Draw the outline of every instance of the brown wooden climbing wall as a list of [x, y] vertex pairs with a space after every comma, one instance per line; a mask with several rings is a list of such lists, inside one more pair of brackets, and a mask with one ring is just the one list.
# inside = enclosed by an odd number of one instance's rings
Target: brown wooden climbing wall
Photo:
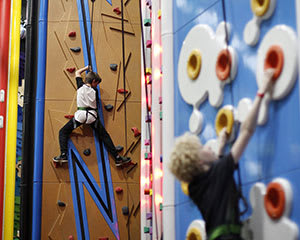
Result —
[[[121, 16], [114, 9], [121, 8], [121, 1], [113, 1], [112, 6], [104, 0], [95, 0], [94, 7], [92, 30], [98, 72], [102, 79], [100, 86], [101, 97], [103, 106], [110, 104], [115, 107], [109, 112], [103, 108], [105, 126], [116, 145], [124, 146], [123, 155], [130, 146], [137, 146], [127, 153], [137, 165], [130, 171], [131, 166], [118, 170], [114, 165], [114, 161], [109, 157], [112, 184], [113, 188], [119, 229], [120, 239], [140, 239], [139, 185], [140, 145], [139, 137], [134, 135], [132, 128], [140, 129], [140, 110], [141, 106], [140, 91], [140, 21], [138, 0], [124, 0], [125, 59], [126, 63], [126, 88], [130, 93], [126, 102], [126, 115], [123, 102], [124, 96], [116, 91], [123, 88], [122, 50]], [[56, 168], [51, 159], [59, 154], [58, 131], [69, 120], [64, 116], [73, 115], [76, 110], [76, 91], [75, 72], [70, 72], [72, 68], [78, 69], [85, 65], [83, 56], [78, 9], [76, 0], [66, 0], [54, 1], [49, 1], [48, 20], [47, 55], [46, 78], [45, 109], [44, 150], [43, 191], [42, 214], [42, 234], [41, 239], [66, 240], [72, 235], [74, 239], [78, 239], [76, 226], [68, 164]], [[100, 182], [93, 132], [89, 126], [84, 126], [77, 129], [71, 136], [73, 143], [99, 186], [103, 187], [104, 183]], [[84, 186], [84, 194], [90, 240], [102, 238], [115, 239], [114, 235], [88, 192]], [[122, 209], [126, 205], [129, 209], [130, 217], [122, 215]], [[74, 53], [69, 49], [80, 46], [82, 52]], [[110, 64], [118, 64], [117, 71], [110, 70]], [[92, 151], [89, 156], [84, 156], [83, 151], [88, 148]], [[118, 194], [114, 191], [116, 187], [122, 188], [123, 192]], [[84, 0], [89, 2], [90, 16], [92, 11], [92, 4], [91, 0]], [[69, 37], [69, 32], [76, 32], [76, 37]], [[59, 206], [58, 201], [62, 202], [64, 206]], [[125, 131], [125, 116], [127, 124]], [[127, 131], [127, 139], [124, 138]]]

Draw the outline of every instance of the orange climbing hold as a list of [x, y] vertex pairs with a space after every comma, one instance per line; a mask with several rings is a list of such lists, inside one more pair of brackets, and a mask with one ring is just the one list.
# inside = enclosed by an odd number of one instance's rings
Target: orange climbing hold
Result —
[[223, 49], [219, 54], [217, 58], [216, 67], [216, 74], [219, 79], [219, 80], [224, 81], [230, 76], [231, 64], [231, 57], [230, 53], [228, 49]]
[[286, 200], [285, 199], [285, 194], [284, 189], [281, 184], [280, 184], [276, 182], [271, 182], [268, 186], [266, 192], [266, 194], [264, 198], [264, 204], [267, 212], [269, 216], [273, 219], [279, 219], [283, 214], [284, 213]]
[[75, 116], [73, 115], [65, 115], [64, 117], [67, 119], [71, 119]]
[[270, 47], [266, 54], [265, 62], [264, 64], [264, 68], [265, 70], [269, 68], [274, 68], [275, 70], [273, 77], [273, 80], [276, 80], [279, 76], [281, 73], [283, 67], [284, 61], [284, 56], [283, 51], [281, 47], [277, 45], [274, 45]]
[[120, 93], [128, 93], [128, 90], [124, 89], [118, 89], [117, 92]]

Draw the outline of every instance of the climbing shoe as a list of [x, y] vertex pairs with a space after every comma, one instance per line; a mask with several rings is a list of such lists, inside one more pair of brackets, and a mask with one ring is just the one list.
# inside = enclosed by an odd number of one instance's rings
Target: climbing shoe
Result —
[[55, 162], [59, 162], [63, 163], [64, 162], [68, 162], [67, 154], [65, 153], [63, 153], [59, 156], [57, 156], [53, 158], [54, 163]]
[[127, 157], [125, 157], [118, 155], [116, 158], [115, 164], [118, 168], [119, 167], [123, 166], [129, 163], [130, 161], [131, 163], [131, 158]]

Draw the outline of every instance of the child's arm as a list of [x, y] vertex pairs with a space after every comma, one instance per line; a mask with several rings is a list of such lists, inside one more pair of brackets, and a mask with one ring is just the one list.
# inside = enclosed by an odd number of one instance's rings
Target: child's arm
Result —
[[77, 87], [78, 90], [82, 85], [83, 87], [84, 83], [81, 77], [81, 73], [85, 71], [90, 69], [90, 66], [86, 66], [84, 68], [78, 69], [75, 73], [75, 75]]
[[218, 147], [218, 153], [217, 153], [219, 157], [223, 155], [224, 150], [228, 137], [227, 133], [226, 132], [226, 128], [223, 128], [220, 132], [219, 134], [218, 141], [219, 144], [218, 145], [219, 149]]
[[75, 77], [81, 77], [82, 72], [86, 71], [86, 70], [90, 69], [90, 66], [85, 66], [84, 68], [78, 69], [75, 73]]
[[241, 125], [240, 129], [240, 133], [236, 141], [233, 145], [231, 151], [235, 163], [238, 163], [239, 160], [250, 139], [254, 132], [256, 127], [259, 110], [261, 105], [262, 99], [264, 95], [270, 88], [272, 84], [272, 78], [274, 73], [274, 69], [268, 69], [264, 72], [264, 76], [263, 83], [256, 96], [252, 107], [245, 120]]

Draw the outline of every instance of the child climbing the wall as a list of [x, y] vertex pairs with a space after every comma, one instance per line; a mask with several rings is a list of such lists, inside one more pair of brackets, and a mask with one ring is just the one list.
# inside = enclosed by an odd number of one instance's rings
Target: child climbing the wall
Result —
[[210, 148], [201, 144], [197, 136], [187, 133], [177, 139], [174, 148], [171, 153], [169, 169], [181, 181], [188, 183], [189, 196], [197, 206], [200, 211], [205, 222], [206, 231], [208, 236], [207, 240], [241, 240], [240, 232], [241, 228], [239, 205], [239, 199], [241, 194], [236, 185], [233, 174], [238, 165], [239, 160], [249, 141], [255, 130], [259, 111], [265, 93], [270, 90], [273, 84], [272, 77], [274, 73], [274, 69], [267, 69], [264, 73], [263, 82], [257, 93], [252, 107], [245, 120], [241, 125], [239, 134], [231, 149], [230, 154], [222, 155], [228, 138], [225, 127], [220, 133], [218, 138], [219, 144], [218, 152], [214, 153]]
[[[68, 121], [59, 131], [59, 140], [61, 155], [53, 158], [53, 161], [58, 162], [68, 162], [68, 140], [71, 133], [75, 129], [83, 124], [88, 124], [97, 131], [96, 133], [101, 141], [103, 142], [106, 147], [108, 151], [113, 157], [115, 161], [115, 166], [120, 167], [130, 162], [132, 160], [128, 157], [124, 157], [118, 154], [118, 152], [110, 136], [107, 132], [103, 125], [98, 117], [97, 110], [98, 97], [97, 86], [101, 81], [100, 77], [97, 73], [90, 71], [90, 66], [85, 67], [80, 69], [75, 72], [75, 76], [77, 85], [77, 110], [73, 118]], [[84, 84], [81, 74], [85, 71], [89, 71], [86, 76]]]

